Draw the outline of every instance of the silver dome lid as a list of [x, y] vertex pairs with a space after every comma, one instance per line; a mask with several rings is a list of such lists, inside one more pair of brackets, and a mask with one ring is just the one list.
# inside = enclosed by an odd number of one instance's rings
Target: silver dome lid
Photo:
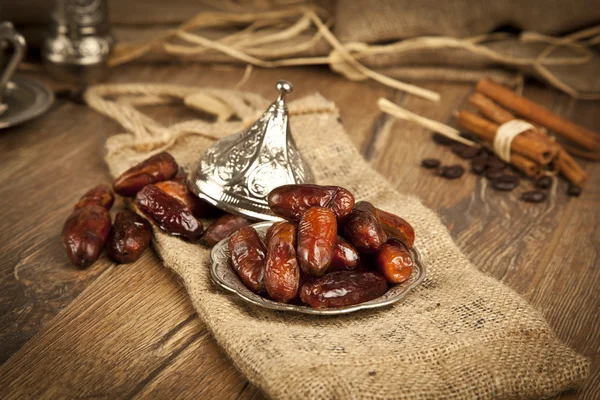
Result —
[[253, 125], [239, 133], [221, 139], [208, 148], [199, 161], [190, 178], [190, 187], [198, 196], [223, 210], [257, 220], [280, 220], [268, 208], [267, 195], [276, 187], [289, 184], [314, 183], [314, 176], [298, 151], [291, 135], [288, 112], [284, 97], [293, 91], [292, 85], [283, 79], [276, 84], [279, 96]]

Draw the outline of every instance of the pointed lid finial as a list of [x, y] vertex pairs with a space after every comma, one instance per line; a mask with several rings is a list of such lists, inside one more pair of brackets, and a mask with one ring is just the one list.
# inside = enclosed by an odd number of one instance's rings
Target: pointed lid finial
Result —
[[279, 80], [276, 85], [276, 87], [279, 93], [279, 95], [277, 99], [277, 102], [283, 101], [286, 95], [287, 95], [293, 92], [293, 87], [291, 83], [285, 80]]

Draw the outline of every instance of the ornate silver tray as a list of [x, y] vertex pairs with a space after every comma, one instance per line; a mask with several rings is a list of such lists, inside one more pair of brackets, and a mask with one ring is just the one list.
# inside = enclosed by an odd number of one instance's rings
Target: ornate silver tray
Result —
[[[411, 250], [414, 260], [414, 266], [412, 275], [407, 281], [389, 288], [385, 294], [373, 300], [355, 305], [340, 308], [316, 309], [308, 306], [279, 303], [258, 295], [246, 288], [229, 264], [228, 237], [215, 245], [211, 252], [211, 277], [217, 285], [237, 295], [247, 302], [269, 309], [288, 311], [317, 315], [337, 315], [350, 313], [355, 311], [382, 307], [390, 305], [399, 301], [424, 280], [426, 272], [419, 253], [415, 247]], [[262, 222], [252, 225], [263, 239], [267, 230], [274, 222]]]

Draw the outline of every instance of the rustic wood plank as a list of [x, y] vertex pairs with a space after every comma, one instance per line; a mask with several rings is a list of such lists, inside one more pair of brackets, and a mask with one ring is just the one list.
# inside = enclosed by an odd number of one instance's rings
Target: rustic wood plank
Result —
[[[600, 254], [600, 164], [581, 161], [591, 178], [581, 197], [569, 199], [563, 216], [551, 239], [551, 245], [538, 266], [535, 277], [531, 282], [531, 287], [524, 296], [543, 312], [545, 317], [561, 339], [581, 353], [589, 357], [592, 362], [590, 374], [585, 384], [577, 394], [581, 398], [593, 398], [600, 393], [600, 354], [597, 349], [600, 342], [600, 296], [597, 289], [597, 284], [600, 280], [600, 271], [597, 267]], [[576, 101], [564, 95], [558, 95], [554, 102], [554, 107], [562, 111], [580, 124], [598, 129], [600, 125], [600, 117], [598, 113], [598, 104], [594, 102]], [[558, 187], [557, 196], [563, 195], [567, 185], [563, 182]]]
[[43, 119], [37, 120], [28, 125], [5, 131], [0, 138], [0, 151], [2, 162], [0, 170], [0, 182], [3, 194], [0, 198], [0, 252], [3, 256], [0, 261], [0, 362], [4, 361], [63, 308], [91, 281], [110, 265], [104, 258], [88, 271], [80, 271], [68, 264], [59, 237], [63, 222], [75, 201], [85, 189], [97, 183], [108, 182], [100, 154], [100, 136], [82, 130], [82, 125], [90, 132], [96, 132], [101, 124], [106, 124], [101, 118], [87, 115], [85, 107], [71, 104], [58, 105]]
[[[192, 345], [203, 342], [210, 335], [201, 321], [197, 318], [185, 291], [169, 270], [161, 266], [153, 252], [148, 251], [136, 263], [109, 268], [43, 330], [0, 368], [0, 391], [4, 398], [43, 398], [76, 397], [125, 398], [148, 389], [147, 384], [162, 370], [169, 367], [177, 356]], [[211, 363], [200, 363], [195, 372], [208, 374], [219, 383], [242, 387], [245, 381], [241, 376], [227, 372], [228, 379], [221, 379], [214, 367], [214, 358]], [[210, 388], [217, 393], [218, 384]]]

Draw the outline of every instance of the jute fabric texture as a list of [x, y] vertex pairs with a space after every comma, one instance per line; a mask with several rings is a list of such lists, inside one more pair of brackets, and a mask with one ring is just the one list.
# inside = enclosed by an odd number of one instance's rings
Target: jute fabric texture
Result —
[[[587, 374], [588, 362], [559, 341], [540, 314], [509, 288], [481, 272], [461, 253], [436, 214], [408, 193], [399, 193], [364, 161], [345, 133], [335, 104], [317, 94], [289, 103], [291, 127], [297, 145], [314, 172], [318, 183], [340, 185], [352, 191], [359, 200], [369, 200], [378, 207], [401, 215], [413, 224], [416, 232], [416, 244], [427, 267], [427, 279], [402, 302], [388, 308], [335, 317], [320, 317], [265, 310], [246, 304], [235, 296], [218, 289], [209, 278], [209, 251], [200, 245], [188, 243], [154, 229], [153, 245], [165, 265], [180, 276], [198, 314], [211, 330], [218, 342], [249, 380], [274, 399], [454, 399], [531, 398], [546, 397], [578, 385]], [[202, 153], [214, 140], [240, 130], [260, 114], [268, 102], [258, 96], [241, 92], [162, 85], [107, 85], [91, 88], [86, 95], [89, 106], [121, 123], [128, 132], [110, 137], [106, 143], [106, 161], [113, 177], [159, 150], [167, 149], [189, 172]], [[240, 121], [210, 123], [199, 120], [164, 126], [138, 111], [137, 104], [177, 103], [194, 90], [234, 109]]]

